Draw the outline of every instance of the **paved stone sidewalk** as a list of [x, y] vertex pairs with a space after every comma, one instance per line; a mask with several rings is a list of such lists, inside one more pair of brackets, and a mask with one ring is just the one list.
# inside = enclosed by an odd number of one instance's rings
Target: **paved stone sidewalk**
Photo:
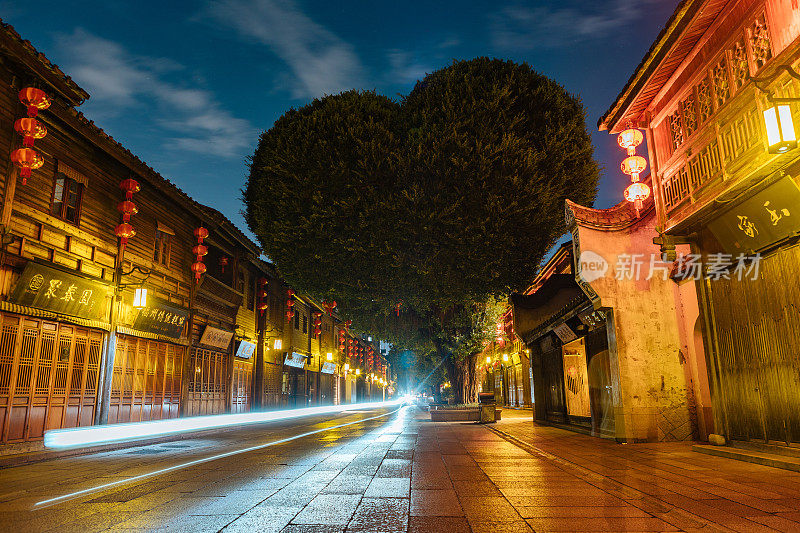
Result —
[[435, 423], [420, 421], [413, 461], [411, 485], [410, 531], [682, 531], [800, 531], [800, 474], [691, 452], [688, 444], [672, 443], [625, 445], [552, 427], [533, 426], [530, 411], [503, 410], [503, 420], [491, 426], [457, 423]]

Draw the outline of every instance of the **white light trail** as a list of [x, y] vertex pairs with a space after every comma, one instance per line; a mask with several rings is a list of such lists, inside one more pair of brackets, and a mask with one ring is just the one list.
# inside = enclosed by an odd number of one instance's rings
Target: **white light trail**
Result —
[[[33, 505], [31, 509], [40, 509], [61, 503], [107, 489], [126, 484], [193, 466], [239, 454], [274, 446], [319, 433], [389, 416], [403, 409], [402, 407], [393, 411], [383, 414], [307, 432], [297, 435], [262, 444], [231, 451], [195, 460], [164, 468], [151, 472], [115, 481], [37, 502]], [[377, 405], [381, 406], [392, 405], [399, 405], [399, 401], [381, 402], [375, 404], [350, 404], [349, 407], [356, 405], [364, 406], [369, 405]]]
[[284, 410], [221, 415], [214, 415], [142, 422], [104, 425], [46, 431], [44, 438], [44, 446], [50, 448], [74, 448], [148, 439], [177, 434], [289, 419], [313, 415], [332, 414], [348, 411], [391, 407], [403, 403], [403, 399], [393, 401], [349, 404]]

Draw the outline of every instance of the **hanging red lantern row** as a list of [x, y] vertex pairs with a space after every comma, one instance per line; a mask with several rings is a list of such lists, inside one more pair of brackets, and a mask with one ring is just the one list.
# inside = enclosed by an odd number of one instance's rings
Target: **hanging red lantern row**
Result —
[[33, 148], [35, 140], [43, 138], [48, 134], [45, 126], [35, 118], [41, 109], [47, 109], [50, 105], [50, 101], [45, 92], [36, 88], [29, 87], [21, 90], [18, 96], [20, 101], [27, 109], [27, 118], [20, 118], [15, 122], [14, 127], [18, 134], [23, 135], [23, 147], [15, 150], [11, 154], [11, 162], [19, 168], [23, 186], [27, 184], [27, 179], [31, 177], [32, 171], [42, 167], [44, 163], [44, 157]]
[[333, 311], [337, 306], [337, 302], [335, 300], [330, 302], [325, 301], [324, 300], [322, 304], [325, 311], [330, 317], [331, 315], [332, 317]]
[[322, 317], [323, 313], [319, 312], [315, 312], [313, 315], [314, 319], [314, 336], [318, 338], [322, 332], [321, 326], [322, 328]]
[[345, 355], [346, 347], [346, 336], [345, 338], [346, 333], [344, 329], [340, 329], [339, 332], [339, 351], [341, 355]]
[[618, 143], [620, 147], [626, 150], [628, 156], [621, 163], [621, 171], [631, 177], [631, 184], [625, 189], [624, 194], [625, 199], [633, 204], [638, 218], [644, 202], [650, 195], [650, 188], [645, 184], [640, 182], [640, 175], [646, 168], [647, 162], [645, 158], [635, 155], [636, 147], [642, 143], [643, 139], [642, 133], [637, 129], [629, 127], [618, 135]]
[[287, 310], [286, 312], [287, 320], [291, 320], [295, 315], [294, 305], [295, 303], [294, 298], [295, 292], [291, 289], [287, 289], [287, 297], [286, 304]]
[[118, 211], [122, 214], [122, 222], [115, 229], [115, 234], [120, 240], [121, 249], [120, 254], [120, 262], [121, 262], [128, 240], [136, 235], [135, 229], [130, 223], [130, 218], [138, 213], [138, 208], [132, 200], [134, 194], [140, 192], [140, 187], [138, 182], [131, 177], [120, 182], [120, 187], [125, 193], [125, 200], [119, 203], [117, 207]]
[[257, 296], [258, 298], [257, 307], [262, 317], [268, 308], [268, 293], [267, 289], [268, 281], [266, 278], [260, 278], [258, 282], [258, 287]]
[[201, 276], [207, 271], [207, 268], [203, 261], [203, 257], [208, 254], [208, 248], [203, 243], [205, 239], [209, 237], [209, 231], [201, 226], [194, 230], [194, 235], [197, 240], [197, 244], [192, 249], [192, 253], [195, 255], [196, 261], [192, 264], [191, 269], [195, 276], [196, 283], [200, 283]]

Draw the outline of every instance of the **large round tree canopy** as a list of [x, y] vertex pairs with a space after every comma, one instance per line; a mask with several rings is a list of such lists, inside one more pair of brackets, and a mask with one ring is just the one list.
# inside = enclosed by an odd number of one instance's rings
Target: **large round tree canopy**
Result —
[[322, 299], [337, 299], [343, 314], [374, 324], [376, 318], [391, 316], [400, 302], [402, 311], [420, 317], [521, 290], [530, 282], [545, 253], [565, 231], [564, 199], [590, 206], [596, 195], [598, 174], [580, 100], [568, 94], [562, 86], [525, 65], [485, 57], [458, 62], [426, 76], [399, 103], [373, 92], [352, 91], [319, 99], [304, 107], [287, 112], [260, 139], [245, 192], [247, 222], [284, 277], [300, 290]]

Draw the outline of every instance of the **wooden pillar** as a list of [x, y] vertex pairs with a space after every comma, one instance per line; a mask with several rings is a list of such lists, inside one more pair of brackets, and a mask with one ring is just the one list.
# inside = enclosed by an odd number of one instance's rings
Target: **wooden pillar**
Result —
[[193, 337], [196, 311], [195, 306], [196, 295], [198, 288], [198, 283], [192, 279], [190, 287], [189, 314], [187, 326], [187, 332], [188, 344], [183, 363], [183, 369], [181, 377], [181, 393], [180, 398], [179, 413], [181, 417], [186, 416], [188, 411], [189, 393], [189, 384], [194, 375], [194, 370], [191, 364], [194, 345]]
[[254, 409], [260, 409], [263, 405], [264, 383], [264, 339], [265, 319], [264, 314], [255, 308], [256, 316], [256, 347], [251, 394], [251, 404]]

